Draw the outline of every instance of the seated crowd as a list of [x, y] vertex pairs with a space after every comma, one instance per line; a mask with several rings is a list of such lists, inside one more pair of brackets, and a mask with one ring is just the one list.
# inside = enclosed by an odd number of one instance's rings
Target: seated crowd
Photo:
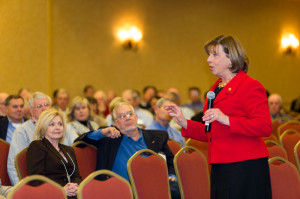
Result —
[[[183, 114], [186, 118], [201, 122], [203, 113], [202, 112], [204, 102], [201, 99], [201, 93], [199, 87], [192, 87], [188, 90], [190, 102], [181, 103], [181, 96], [177, 88], [171, 88], [164, 92], [158, 92], [154, 86], [144, 87], [142, 98], [139, 92], [133, 89], [124, 90], [119, 98], [113, 91], [109, 91], [106, 96], [104, 91], [95, 91], [93, 86], [89, 85], [84, 88], [83, 96], [74, 97], [69, 108], [70, 95], [66, 89], [58, 89], [53, 92], [53, 104], [51, 97], [41, 92], [32, 93], [27, 89], [21, 89], [17, 95], [9, 95], [5, 93], [0, 93], [0, 138], [8, 142], [10, 146], [7, 163], [8, 174], [12, 185], [16, 185], [19, 181], [14, 161], [17, 154], [28, 146], [27, 159], [28, 175], [38, 174], [46, 176], [60, 184], [66, 192], [68, 198], [76, 197], [78, 185], [82, 180], [80, 176], [74, 151], [70, 146], [76, 141], [81, 140], [93, 145], [98, 149], [97, 162], [97, 170], [102, 169], [111, 170], [129, 180], [126, 168], [128, 159], [137, 151], [143, 149], [151, 149], [156, 152], [164, 152], [170, 176], [170, 186], [172, 198], [180, 198], [178, 186], [173, 165], [173, 155], [166, 143], [169, 138], [177, 142], [182, 148], [185, 144], [185, 139], [181, 136], [180, 128], [164, 108], [172, 103], [180, 106]], [[272, 94], [268, 97], [270, 114], [273, 120], [279, 119], [292, 120], [292, 116], [283, 111], [282, 99], [279, 94]], [[1, 186], [0, 180], [1, 195], [5, 197], [10, 187]], [[295, 112], [299, 107], [299, 100], [292, 103]], [[60, 165], [60, 169], [55, 168], [56, 163]], [[110, 142], [111, 139], [116, 139], [116, 142]], [[108, 148], [115, 148], [108, 152]]]

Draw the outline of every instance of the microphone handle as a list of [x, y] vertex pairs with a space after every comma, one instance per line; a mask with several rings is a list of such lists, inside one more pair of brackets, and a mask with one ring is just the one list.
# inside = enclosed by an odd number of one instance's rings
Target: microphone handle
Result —
[[[205, 132], [207, 132], [205, 133], [210, 132], [211, 128], [211, 123], [207, 123], [209, 122], [207, 120], [205, 123]], [[213, 107], [213, 99], [208, 99], [208, 103], [207, 110]]]

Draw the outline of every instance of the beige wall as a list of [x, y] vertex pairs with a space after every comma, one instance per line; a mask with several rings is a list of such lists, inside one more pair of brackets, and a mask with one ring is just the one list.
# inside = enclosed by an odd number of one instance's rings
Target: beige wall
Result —
[[[203, 49], [205, 42], [221, 34], [235, 35], [242, 41], [250, 59], [250, 67], [249, 74], [261, 82], [271, 93], [276, 92], [280, 93], [287, 104], [300, 94], [300, 84], [296, 80], [300, 74], [300, 50], [293, 56], [283, 54], [280, 50], [280, 41], [282, 33], [287, 30], [293, 31], [299, 38], [300, 2], [295, 0], [257, 0], [249, 1], [231, 0], [227, 1], [219, 0], [161, 0], [114, 0], [110, 1], [100, 0], [26, 0], [0, 0], [0, 91], [12, 93], [17, 91], [21, 87], [28, 87], [34, 90], [39, 90], [51, 94], [53, 89], [63, 87], [69, 90], [72, 97], [81, 94], [85, 84], [92, 84], [98, 89], [108, 90], [112, 89], [120, 93], [123, 89], [132, 88], [140, 90], [146, 85], [154, 85], [161, 89], [166, 89], [170, 87], [178, 87], [186, 101], [187, 87], [194, 85], [199, 86], [203, 90], [208, 90], [216, 79], [210, 72], [206, 61], [207, 57]], [[115, 35], [118, 28], [125, 23], [131, 23], [141, 28], [144, 36], [137, 51], [124, 50]]]

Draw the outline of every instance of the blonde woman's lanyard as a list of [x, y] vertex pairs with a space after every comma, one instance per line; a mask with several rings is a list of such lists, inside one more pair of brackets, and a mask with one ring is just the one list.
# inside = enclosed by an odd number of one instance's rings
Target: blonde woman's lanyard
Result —
[[69, 176], [69, 174], [63, 161], [61, 159], [61, 163], [62, 162], [66, 172], [67, 176], [68, 182], [71, 183], [71, 178], [70, 177], [74, 174], [75, 170], [75, 165], [72, 159], [68, 153], [69, 152], [66, 152], [72, 162], [73, 166], [73, 170], [71, 174]]

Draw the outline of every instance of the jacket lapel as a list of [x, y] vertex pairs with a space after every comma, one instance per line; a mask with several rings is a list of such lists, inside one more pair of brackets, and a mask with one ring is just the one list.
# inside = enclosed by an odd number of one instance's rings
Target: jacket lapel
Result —
[[159, 142], [160, 140], [158, 136], [152, 134], [146, 133], [144, 133], [146, 132], [142, 130], [143, 135], [148, 149], [150, 149], [156, 152], [158, 152], [159, 148]]
[[[233, 95], [241, 83], [246, 79], [247, 75], [245, 72], [241, 71], [222, 89], [215, 99], [213, 105], [216, 105], [226, 99], [229, 95]], [[222, 79], [218, 79], [210, 90], [210, 91], [214, 91], [218, 85], [221, 80]], [[205, 111], [207, 107], [205, 104], [205, 109]], [[207, 100], [206, 98], [206, 103], [204, 103], [207, 104]]]
[[[58, 159], [60, 163], [60, 160], [64, 161], [64, 163], [68, 163], [64, 160], [60, 154], [49, 141], [45, 138], [42, 139], [42, 140], [50, 151], [58, 158]], [[65, 149], [60, 148], [63, 150]], [[60, 144], [59, 145], [61, 148]]]

